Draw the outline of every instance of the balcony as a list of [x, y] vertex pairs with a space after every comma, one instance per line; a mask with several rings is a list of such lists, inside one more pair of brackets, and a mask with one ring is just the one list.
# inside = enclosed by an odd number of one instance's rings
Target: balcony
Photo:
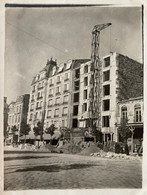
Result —
[[29, 120], [30, 121], [32, 121], [31, 117]]
[[49, 94], [48, 96], [49, 98], [54, 96], [52, 95], [54, 94]]
[[56, 84], [60, 84], [61, 82], [62, 81], [57, 81]]
[[31, 102], [34, 102], [36, 100], [32, 99]]
[[54, 84], [50, 84], [49, 87], [55, 86], [54, 85]]
[[62, 114], [62, 116], [67, 116], [67, 112], [66, 114]]
[[70, 78], [68, 78], [64, 79], [65, 82], [70, 80], [68, 79]]
[[51, 116], [47, 116], [47, 118], [51, 118]]
[[53, 105], [48, 105], [48, 109], [49, 108], [53, 107]]
[[62, 103], [64, 104], [64, 105], [69, 103], [66, 101]]
[[60, 116], [58, 115], [54, 115], [55, 118]]
[[56, 95], [61, 95], [61, 93], [59, 92], [57, 92]]
[[40, 90], [44, 88], [43, 86], [39, 87], [38, 86], [38, 90]]
[[42, 109], [42, 107], [36, 107], [36, 110]]
[[34, 111], [34, 109], [30, 109], [30, 112]]
[[32, 93], [36, 92], [34, 91], [36, 90], [32, 90]]
[[69, 93], [69, 90], [64, 90], [64, 93]]
[[59, 103], [55, 103], [55, 106], [59, 106], [61, 104]]
[[37, 100], [42, 99], [43, 99], [43, 96], [39, 97], [37, 97]]

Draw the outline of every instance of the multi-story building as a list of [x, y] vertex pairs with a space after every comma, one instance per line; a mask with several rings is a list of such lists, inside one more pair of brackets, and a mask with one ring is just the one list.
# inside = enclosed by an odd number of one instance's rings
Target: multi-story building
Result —
[[[19, 141], [17, 140], [19, 140], [21, 126], [21, 122], [27, 122], [28, 105], [29, 103], [29, 94], [24, 94], [26, 95], [19, 96], [17, 97], [16, 102], [11, 102], [9, 106], [8, 119], [8, 131], [9, 135], [8, 140], [11, 142], [13, 142], [14, 136], [15, 134], [15, 140]], [[14, 135], [14, 132], [12, 132], [12, 127], [14, 127], [15, 126], [17, 130], [17, 133], [16, 131]]]
[[29, 107], [28, 118], [27, 120], [30, 125], [32, 130], [31, 133], [33, 136], [33, 128], [37, 123], [43, 119], [44, 125], [44, 129], [48, 128], [52, 124], [54, 124], [58, 131], [60, 127], [65, 127], [72, 128], [78, 127], [78, 111], [80, 92], [80, 65], [89, 60], [83, 59], [70, 60], [66, 62], [68, 63], [63, 63], [57, 66], [57, 63], [51, 59], [52, 60], [48, 61], [46, 67], [38, 74], [34, 78], [31, 87]]
[[[118, 105], [117, 122], [117, 126], [119, 126], [122, 120], [127, 120], [128, 126], [131, 128], [133, 128], [133, 135], [134, 139], [142, 139], [143, 137], [143, 127], [144, 117], [143, 119], [144, 114], [143, 101], [143, 97], [139, 97], [135, 98], [128, 98], [130, 99], [119, 101], [117, 107]], [[119, 136], [118, 139], [119, 141]]]
[[38, 121], [44, 121], [46, 105], [47, 90], [48, 78], [50, 73], [55, 66], [56, 68], [56, 61], [53, 61], [51, 58], [50, 62], [48, 59], [46, 66], [35, 76], [34, 77], [31, 86], [30, 98], [29, 105], [28, 115], [27, 120], [28, 124], [30, 124], [31, 130], [31, 134], [34, 135], [33, 130], [33, 128], [36, 124], [37, 126]]
[[[143, 77], [142, 79], [143, 71], [143, 65], [140, 63], [118, 53], [114, 52], [103, 58], [102, 71], [102, 81], [101, 92], [102, 90], [101, 97], [101, 126], [100, 128], [103, 135], [103, 141], [111, 140], [118, 141], [118, 135], [116, 126], [117, 120], [118, 107], [117, 103], [131, 98], [135, 98], [143, 95]], [[80, 127], [86, 127], [88, 126], [87, 122], [89, 117], [88, 113], [89, 103], [90, 87], [84, 85], [86, 84], [88, 79], [88, 85], [90, 85], [90, 62], [81, 65], [81, 78], [80, 83], [81, 91], [80, 104], [79, 115]], [[85, 71], [88, 69], [87, 74]]]

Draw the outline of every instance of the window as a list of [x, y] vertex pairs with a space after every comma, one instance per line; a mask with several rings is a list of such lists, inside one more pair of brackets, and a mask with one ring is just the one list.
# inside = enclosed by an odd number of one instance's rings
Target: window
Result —
[[47, 117], [51, 117], [51, 112], [53, 111], [49, 110], [48, 109], [47, 116]]
[[79, 81], [75, 81], [74, 84], [74, 88], [75, 92], [77, 90], [79, 90], [80, 81], [79, 83]]
[[21, 113], [21, 104], [19, 110]]
[[74, 105], [73, 108], [73, 115], [76, 116], [78, 115], [78, 105]]
[[84, 86], [87, 86], [88, 84], [88, 77], [85, 77], [84, 80]]
[[69, 84], [64, 84], [64, 91], [70, 90], [69, 89]]
[[34, 95], [32, 95], [32, 100], [34, 100]]
[[42, 119], [42, 112], [40, 112], [40, 119]]
[[110, 110], [110, 100], [103, 100], [103, 111], [107, 111]]
[[48, 101], [48, 105], [51, 106], [53, 105], [53, 100], [51, 99]]
[[60, 102], [60, 98], [56, 98], [56, 104], [59, 104]]
[[43, 102], [41, 100], [40, 105], [41, 108], [43, 103]]
[[87, 90], [84, 90], [83, 95], [83, 99], [87, 99]]
[[31, 104], [31, 109], [34, 109], [34, 104]]
[[39, 83], [38, 86], [39, 89], [41, 87], [41, 83]]
[[141, 118], [141, 108], [140, 104], [137, 104], [134, 106], [135, 110], [135, 122], [141, 122], [142, 121]]
[[38, 108], [39, 107], [39, 103], [38, 101], [36, 107]]
[[63, 114], [66, 115], [67, 115], [68, 111], [68, 109], [69, 108], [65, 107], [63, 109]]
[[103, 86], [103, 96], [111, 95], [110, 94], [110, 85], [107, 85]]
[[85, 65], [84, 68], [84, 73], [88, 73], [88, 65]]
[[40, 91], [38, 94], [38, 98], [41, 97]]
[[72, 122], [72, 126], [73, 128], [77, 128], [78, 126], [78, 122], [77, 118], [75, 119], [73, 119]]
[[82, 110], [84, 112], [88, 111], [87, 110], [87, 103], [83, 103]]
[[59, 116], [59, 109], [55, 109], [55, 116]]
[[38, 112], [36, 112], [36, 117], [34, 118], [38, 119]]
[[68, 73], [65, 73], [65, 80], [68, 80]]
[[103, 116], [103, 127], [109, 127], [109, 116]]
[[33, 114], [31, 112], [30, 117], [31, 121], [33, 118]]
[[46, 123], [46, 128], [50, 127], [49, 126], [49, 122]]
[[60, 82], [60, 76], [57, 76], [57, 83]]
[[56, 89], [56, 93], [60, 93], [60, 87], [57, 87]]
[[74, 102], [79, 102], [79, 93], [74, 93]]
[[33, 86], [33, 93], [35, 90], [35, 86]]
[[126, 106], [122, 106], [121, 111], [121, 116], [122, 120], [127, 120], [127, 107]]
[[104, 66], [106, 67], [110, 66], [110, 57], [108, 57], [104, 59]]
[[63, 102], [68, 102], [68, 96], [69, 95], [63, 97]]
[[103, 72], [103, 82], [111, 80], [110, 79], [110, 70]]
[[75, 77], [77, 80], [80, 76], [80, 69], [76, 69], [75, 72]]
[[53, 89], [50, 89], [49, 91], [49, 95], [53, 95]]

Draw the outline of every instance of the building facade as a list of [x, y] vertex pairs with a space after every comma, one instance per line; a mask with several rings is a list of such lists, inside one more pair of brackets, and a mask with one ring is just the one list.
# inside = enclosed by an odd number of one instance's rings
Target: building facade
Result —
[[[135, 98], [139, 97], [143, 95], [143, 65], [129, 58], [115, 52], [111, 53], [103, 58], [102, 68], [101, 89], [101, 124], [100, 128], [103, 135], [103, 140], [104, 142], [109, 140], [114, 141], [118, 141], [118, 136], [117, 127], [116, 127], [119, 109], [118, 106], [118, 102], [120, 103], [121, 101], [128, 100], [131, 98]], [[81, 75], [80, 86], [81, 90], [79, 116], [79, 127], [88, 127], [88, 120], [89, 116], [88, 111], [89, 106], [90, 86], [90, 62], [81, 64]], [[87, 84], [88, 81], [88, 86]]]
[[[131, 98], [127, 100], [125, 100], [118, 102], [118, 107], [117, 122], [117, 126], [120, 126], [121, 121], [123, 120], [127, 120], [128, 126], [131, 128], [133, 128], [133, 137], [135, 140], [139, 140], [143, 139], [143, 132], [144, 114], [144, 110], [143, 97], [138, 97], [136, 98]], [[119, 141], [119, 136], [118, 139]]]
[[[44, 126], [44, 130], [50, 126], [51, 124], [55, 124], [56, 129], [60, 130], [60, 127], [74, 128], [78, 127], [78, 112], [79, 108], [80, 86], [80, 68], [81, 64], [88, 61], [87, 59], [82, 59], [70, 60], [57, 66], [57, 63], [51, 59], [50, 61], [48, 60], [46, 67], [38, 74], [34, 77], [31, 86], [30, 98], [28, 116], [27, 121], [29, 125], [30, 123], [32, 137], [33, 139], [34, 135], [33, 129], [37, 124], [37, 122], [43, 120]], [[48, 136], [44, 134], [44, 137]]]
[[[8, 128], [7, 126], [9, 136], [8, 137], [8, 142], [12, 143], [15, 139], [15, 141], [19, 141], [19, 136], [21, 135], [20, 132], [21, 126], [21, 122], [27, 122], [27, 117], [29, 101], [29, 96], [30, 98], [29, 94], [24, 94], [26, 95], [19, 96], [17, 97], [16, 102], [12, 102], [9, 104], [8, 121]], [[17, 131], [15, 132], [12, 131], [12, 128], [14, 127], [14, 125]]]

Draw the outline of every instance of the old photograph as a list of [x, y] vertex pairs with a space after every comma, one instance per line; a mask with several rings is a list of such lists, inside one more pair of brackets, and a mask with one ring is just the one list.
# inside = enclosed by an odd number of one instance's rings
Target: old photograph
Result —
[[142, 172], [144, 127], [143, 70], [144, 61], [143, 56], [143, 13], [144, 9], [143, 5], [133, 6], [125, 6], [73, 5], [38, 5], [5, 4], [5, 52], [4, 75], [4, 129], [3, 134], [4, 156], [4, 191], [27, 190], [72, 189], [138, 189], [142, 188], [143, 179]]

